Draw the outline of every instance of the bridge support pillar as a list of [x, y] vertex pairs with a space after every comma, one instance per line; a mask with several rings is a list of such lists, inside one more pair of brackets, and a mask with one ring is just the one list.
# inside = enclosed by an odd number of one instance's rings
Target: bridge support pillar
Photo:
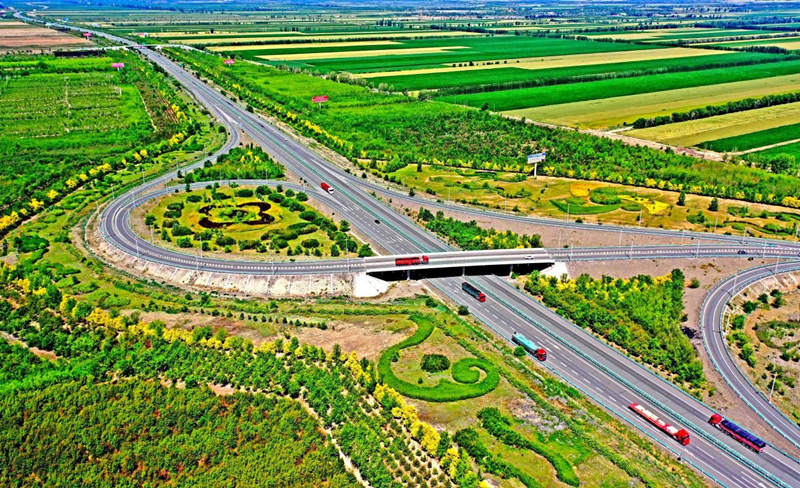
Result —
[[411, 277], [410, 279], [411, 270], [409, 269], [410, 270], [406, 270], [406, 281], [410, 281]]

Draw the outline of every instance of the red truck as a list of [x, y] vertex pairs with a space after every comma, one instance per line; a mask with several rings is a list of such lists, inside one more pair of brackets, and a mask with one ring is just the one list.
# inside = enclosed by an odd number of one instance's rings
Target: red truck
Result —
[[690, 438], [689, 433], [685, 429], [676, 427], [669, 424], [662, 420], [652, 412], [646, 409], [642, 406], [636, 403], [630, 403], [629, 408], [654, 425], [675, 439], [681, 444], [685, 446], [690, 443]]
[[395, 262], [396, 266], [403, 266], [424, 264], [428, 264], [429, 258], [426, 254], [421, 256], [408, 257], [400, 258], [396, 258]]
[[486, 302], [486, 295], [478, 289], [474, 287], [474, 286], [467, 282], [462, 282], [462, 290], [478, 300], [480, 302]]
[[320, 186], [321, 186], [321, 188], [330, 194], [332, 194], [334, 193], [334, 189], [328, 183], [324, 182], [322, 182]]
[[727, 434], [756, 453], [760, 453], [766, 445], [766, 442], [748, 431], [729, 420], [723, 418], [721, 415], [715, 413], [709, 418], [709, 423]]

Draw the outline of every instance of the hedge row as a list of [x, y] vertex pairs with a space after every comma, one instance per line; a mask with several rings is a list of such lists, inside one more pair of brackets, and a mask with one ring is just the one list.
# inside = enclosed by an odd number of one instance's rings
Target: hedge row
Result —
[[[452, 370], [453, 377], [458, 383], [443, 379], [435, 386], [429, 387], [416, 385], [405, 381], [397, 377], [393, 372], [391, 368], [392, 359], [398, 356], [400, 350], [420, 344], [429, 337], [435, 327], [430, 318], [422, 315], [415, 314], [410, 317], [418, 326], [417, 331], [410, 337], [387, 349], [382, 353], [378, 363], [378, 371], [383, 382], [397, 391], [404, 396], [434, 402], [449, 402], [482, 396], [495, 389], [499, 383], [499, 374], [496, 368], [488, 361], [476, 358], [468, 358], [462, 359], [454, 364]], [[482, 369], [485, 373], [485, 378], [478, 383], [480, 373], [473, 368]]]

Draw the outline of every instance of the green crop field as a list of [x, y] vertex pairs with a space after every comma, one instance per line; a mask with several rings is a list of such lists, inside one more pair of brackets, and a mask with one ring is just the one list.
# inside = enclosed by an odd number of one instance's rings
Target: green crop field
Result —
[[[23, 198], [36, 190], [76, 175], [89, 165], [111, 155], [123, 153], [153, 139], [157, 131], [147, 111], [139, 90], [126, 73], [111, 70], [112, 57], [89, 59], [85, 72], [65, 73], [38, 73], [34, 69], [32, 74], [7, 78], [0, 83], [0, 154], [4, 163], [0, 172], [4, 183], [0, 192], [0, 206]], [[81, 69], [77, 60], [72, 60], [75, 69]], [[134, 60], [126, 57], [129, 64]]]
[[800, 138], [800, 124], [792, 124], [748, 133], [736, 136], [717, 139], [701, 143], [700, 147], [722, 152], [737, 151], [743, 151], [766, 146]]
[[787, 155], [793, 158], [797, 161], [800, 161], [800, 142], [796, 142], [794, 143], [788, 144], [756, 152], [750, 155], [750, 158], [755, 159], [763, 159], [767, 160], [772, 159], [780, 155]]
[[784, 76], [661, 91], [563, 104], [510, 111], [505, 113], [510, 115], [530, 118], [529, 119], [579, 127], [604, 128], [630, 124], [639, 117], [649, 118], [676, 112], [686, 112], [696, 108], [748, 98], [756, 98], [774, 94], [788, 93], [796, 90], [800, 79], [800, 74]]
[[[344, 71], [355, 73], [434, 67], [439, 67], [447, 63], [471, 62], [518, 57], [531, 57], [623, 51], [638, 49], [652, 49], [656, 46], [565, 39], [504, 36], [476, 37], [437, 39], [421, 39], [404, 41], [392, 46], [379, 46], [384, 49], [445, 48], [455, 46], [465, 47], [448, 52], [401, 55], [389, 57], [381, 56], [326, 59], [314, 59], [313, 53], [308, 53], [308, 58], [300, 61], [291, 61], [292, 65], [307, 66], [326, 71]], [[272, 53], [268, 50], [235, 51], [253, 59], [260, 59], [256, 56], [267, 56]], [[275, 61], [279, 64], [286, 63], [282, 61]]]
[[[577, 81], [586, 76], [612, 74], [616, 75], [631, 74], [643, 71], [651, 71], [675, 69], [686, 70], [697, 70], [713, 66], [718, 63], [739, 63], [756, 62], [775, 59], [775, 55], [760, 53], [732, 53], [706, 56], [659, 59], [647, 61], [599, 64], [534, 70], [513, 67], [513, 62], [502, 68], [458, 71], [439, 73], [370, 77], [369, 80], [374, 83], [386, 83], [400, 90], [438, 89], [473, 85], [496, 84], [535, 80], [544, 85], [568, 78], [573, 78]], [[613, 60], [613, 54], [608, 57]]]
[[562, 85], [459, 95], [446, 96], [439, 99], [448, 102], [479, 107], [487, 102], [492, 110], [501, 111], [585, 101], [693, 87], [712, 85], [747, 80], [756, 80], [800, 73], [800, 61], [781, 61], [750, 66], [746, 68], [732, 67], [694, 71], [687, 73], [672, 73]]

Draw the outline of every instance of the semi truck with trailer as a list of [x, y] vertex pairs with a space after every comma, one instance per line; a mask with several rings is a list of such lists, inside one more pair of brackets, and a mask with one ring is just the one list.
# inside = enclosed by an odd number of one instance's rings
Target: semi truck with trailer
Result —
[[675, 439], [681, 444], [685, 446], [690, 443], [690, 437], [688, 431], [683, 428], [679, 428], [672, 425], [659, 418], [656, 414], [648, 410], [638, 403], [631, 403], [628, 407], [649, 422]]
[[715, 413], [709, 418], [709, 423], [730, 436], [734, 439], [759, 454], [766, 446], [766, 442], [748, 431], [729, 420], [723, 418], [720, 414]]
[[474, 287], [474, 286], [467, 282], [462, 282], [462, 290], [464, 291], [476, 299], [481, 302], [486, 302], [486, 295], [478, 289]]
[[512, 341], [520, 346], [535, 357], [538, 361], [545, 361], [547, 358], [547, 354], [546, 350], [542, 347], [538, 346], [529, 339], [523, 335], [516, 332], [514, 332], [512, 336]]
[[408, 257], [398, 258], [395, 259], [395, 266], [403, 266], [424, 264], [428, 264], [429, 258], [426, 254], [421, 256]]
[[332, 194], [334, 193], [334, 189], [328, 183], [324, 182], [322, 182], [320, 186], [321, 186], [321, 188], [330, 194]]

